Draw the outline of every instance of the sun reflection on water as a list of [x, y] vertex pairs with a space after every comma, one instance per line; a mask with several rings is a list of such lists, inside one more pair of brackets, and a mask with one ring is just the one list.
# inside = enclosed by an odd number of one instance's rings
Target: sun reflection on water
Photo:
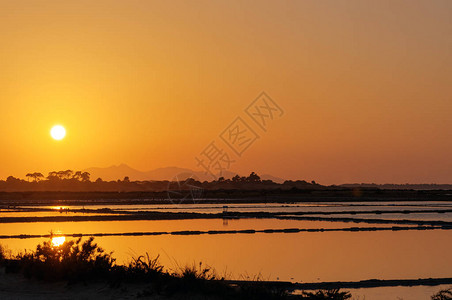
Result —
[[62, 206], [52, 206], [51, 209], [54, 210], [64, 210], [68, 209], [68, 207]]
[[53, 237], [52, 240], [52, 244], [54, 247], [58, 247], [62, 245], [65, 242], [66, 238], [65, 236], [59, 236], [57, 237]]

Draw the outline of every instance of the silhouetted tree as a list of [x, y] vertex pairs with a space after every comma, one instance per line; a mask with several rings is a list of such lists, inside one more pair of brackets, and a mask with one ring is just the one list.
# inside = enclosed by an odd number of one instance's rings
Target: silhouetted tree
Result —
[[130, 178], [127, 176], [125, 176], [123, 180], [123, 182], [128, 182], [126, 183], [130, 182]]
[[33, 181], [36, 182], [40, 181], [40, 180], [45, 177], [44, 176], [43, 174], [38, 172], [33, 172], [35, 173], [30, 173], [25, 176], [32, 178], [33, 178]]
[[251, 172], [251, 174], [247, 177], [247, 181], [250, 182], [259, 182], [261, 181], [260, 176], [258, 176], [255, 172]]
[[47, 179], [50, 181], [54, 181], [59, 179], [58, 172], [54, 171], [52, 171], [48, 173]]
[[236, 176], [232, 177], [232, 182], [240, 182], [241, 179], [239, 175], [234, 175]]
[[62, 178], [64, 179], [68, 179], [72, 178], [74, 172], [71, 170], [64, 170], [66, 171], [61, 171], [62, 173]]
[[6, 182], [11, 183], [16, 183], [21, 181], [21, 180], [12, 176], [8, 176], [6, 180]]
[[73, 176], [72, 178], [77, 179], [75, 180], [81, 181], [82, 179], [82, 172], [80, 171], [76, 171]]
[[72, 170], [64, 170], [62, 171], [55, 171], [49, 172], [47, 179], [50, 180], [58, 180], [69, 179], [73, 178], [73, 174], [74, 174]]
[[84, 182], [89, 182], [90, 180], [90, 173], [86, 172], [82, 172], [84, 173], [81, 173], [81, 180]]
[[28, 179], [29, 182], [32, 177], [33, 179], [33, 174], [31, 173], [27, 173], [26, 176]]

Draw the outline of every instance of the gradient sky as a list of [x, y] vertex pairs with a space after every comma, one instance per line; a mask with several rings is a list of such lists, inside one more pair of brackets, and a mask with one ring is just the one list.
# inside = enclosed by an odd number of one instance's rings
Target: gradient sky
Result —
[[[284, 110], [285, 114], [270, 125], [266, 133], [258, 132], [261, 137], [231, 166], [231, 170], [244, 174], [255, 171], [286, 178], [313, 180], [326, 184], [351, 182], [402, 183], [452, 183], [452, 54], [452, 1], [219, 1], [38, 1], [0, 1], [0, 179], [10, 175], [22, 177], [29, 171], [47, 172], [56, 169], [79, 169], [125, 163], [139, 170], [168, 166], [196, 168], [195, 157], [229, 125], [262, 91], [266, 91]], [[67, 137], [59, 142], [50, 139], [49, 130], [56, 123], [66, 126]]]

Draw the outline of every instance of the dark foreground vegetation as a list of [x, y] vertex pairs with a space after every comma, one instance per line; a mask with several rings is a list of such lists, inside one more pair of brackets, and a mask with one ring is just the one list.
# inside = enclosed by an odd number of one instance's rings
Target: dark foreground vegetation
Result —
[[448, 289], [447, 289], [439, 291], [439, 292], [431, 297], [432, 300], [452, 300], [452, 288]]
[[88, 284], [94, 282], [107, 282], [111, 289], [119, 289], [128, 283], [143, 283], [143, 290], [135, 295], [139, 297], [178, 298], [182, 297], [210, 299], [350, 299], [350, 293], [335, 289], [310, 292], [304, 292], [300, 295], [294, 295], [290, 293], [276, 282], [268, 283], [261, 281], [229, 281], [217, 275], [215, 271], [201, 263], [197, 265], [187, 266], [175, 271], [168, 271], [158, 262], [158, 257], [152, 258], [148, 255], [132, 259], [128, 265], [117, 265], [111, 253], [106, 252], [95, 243], [92, 237], [83, 242], [82, 239], [67, 241], [58, 246], [54, 245], [51, 239], [37, 246], [36, 251], [20, 253], [12, 256], [0, 247], [0, 268], [4, 268], [6, 273], [17, 273], [22, 274], [27, 278], [45, 281], [65, 281], [70, 285], [80, 283]]
[[[256, 280], [248, 281], [232, 281], [220, 276], [211, 268], [202, 264], [183, 267], [175, 271], [166, 270], [159, 262], [158, 257], [151, 257], [147, 254], [131, 260], [128, 265], [117, 265], [112, 255], [98, 246], [92, 237], [84, 241], [80, 239], [67, 241], [57, 246], [50, 240], [38, 245], [35, 251], [20, 253], [16, 255], [7, 252], [0, 245], [0, 269], [4, 269], [7, 274], [21, 274], [27, 278], [45, 282], [65, 282], [70, 286], [82, 283], [86, 285], [101, 282], [107, 283], [111, 290], [123, 291], [129, 283], [139, 284], [142, 288], [134, 295], [138, 298], [178, 299], [323, 299], [331, 299], [336, 300], [351, 299], [351, 294], [338, 288], [332, 288], [314, 291], [302, 291], [293, 295], [284, 282], [269, 282]], [[452, 289], [440, 291], [431, 297], [432, 300], [452, 300]]]

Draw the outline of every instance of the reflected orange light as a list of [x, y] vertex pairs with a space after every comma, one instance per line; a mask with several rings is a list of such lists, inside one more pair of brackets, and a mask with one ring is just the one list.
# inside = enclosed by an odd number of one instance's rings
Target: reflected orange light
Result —
[[53, 237], [52, 240], [52, 244], [54, 247], [58, 247], [62, 245], [65, 241], [65, 236], [59, 236], [57, 237]]
[[68, 207], [60, 206], [55, 206], [50, 208], [53, 210], [66, 210], [67, 208]]

